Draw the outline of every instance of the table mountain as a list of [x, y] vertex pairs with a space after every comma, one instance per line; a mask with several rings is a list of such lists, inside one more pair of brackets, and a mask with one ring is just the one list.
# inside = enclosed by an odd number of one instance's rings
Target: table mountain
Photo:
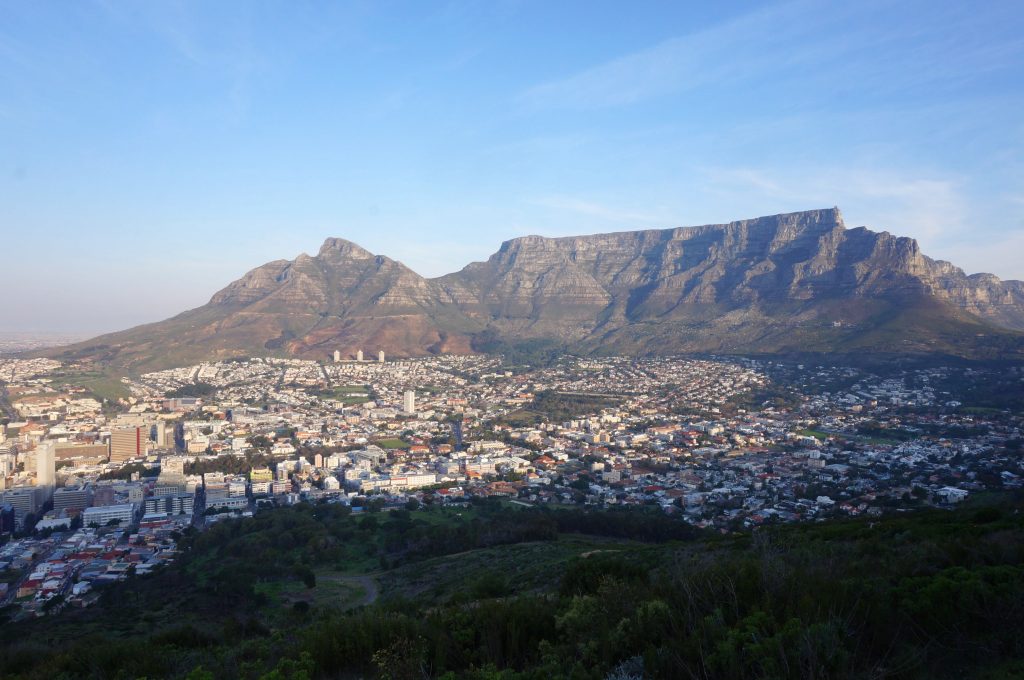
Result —
[[536, 340], [562, 345], [574, 351], [643, 354], [694, 352], [770, 353], [800, 351], [826, 352], [939, 353], [970, 357], [1024, 357], [1024, 283], [983, 274], [967, 275], [952, 264], [925, 257], [914, 240], [860, 227], [847, 230], [837, 208], [771, 216], [716, 225], [556, 238], [528, 236], [507, 241], [489, 259], [440, 278], [425, 279], [395, 260], [372, 254], [345, 239], [328, 239], [317, 255], [271, 262], [255, 269], [214, 295], [208, 304], [165, 321], [108, 335], [56, 352], [65, 358], [91, 358], [138, 370], [232, 356], [270, 354], [326, 359], [337, 349], [348, 359], [360, 348], [369, 354], [383, 348], [391, 357], [480, 350], [495, 338], [506, 344]]

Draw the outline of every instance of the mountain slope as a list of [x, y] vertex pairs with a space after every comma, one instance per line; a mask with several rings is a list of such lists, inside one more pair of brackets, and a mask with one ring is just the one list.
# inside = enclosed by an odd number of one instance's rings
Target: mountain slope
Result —
[[951, 264], [923, 256], [915, 240], [859, 228], [847, 229], [837, 208], [771, 216], [716, 225], [556, 238], [529, 236], [506, 241], [488, 260], [436, 279], [425, 279], [395, 260], [370, 253], [343, 239], [328, 239], [315, 257], [301, 255], [293, 261], [278, 260], [258, 267], [213, 296], [208, 304], [165, 321], [105, 336], [56, 353], [64, 358], [89, 357], [136, 370], [239, 355], [274, 354], [324, 359], [339, 349], [345, 357], [381, 349], [394, 356], [473, 351], [474, 339], [496, 336], [509, 343], [540, 338], [586, 352], [659, 353], [702, 351], [735, 352], [841, 352], [940, 353], [971, 357], [1022, 356], [1024, 333], [1024, 283], [979, 274], [968, 276]]

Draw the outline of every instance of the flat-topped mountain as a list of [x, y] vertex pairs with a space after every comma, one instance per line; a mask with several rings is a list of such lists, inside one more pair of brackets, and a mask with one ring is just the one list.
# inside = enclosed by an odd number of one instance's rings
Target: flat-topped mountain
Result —
[[924, 257], [915, 240], [859, 227], [847, 230], [837, 208], [786, 214], [716, 225], [556, 238], [529, 236], [506, 241], [488, 260], [436, 279], [425, 279], [395, 260], [372, 254], [345, 239], [328, 239], [316, 256], [274, 261], [252, 270], [214, 295], [208, 304], [167, 320], [108, 335], [55, 352], [54, 356], [93, 358], [136, 370], [235, 356], [268, 354], [327, 359], [337, 349], [345, 358], [382, 349], [392, 357], [479, 350], [482, 337], [509, 343], [535, 339], [554, 341], [580, 352], [655, 353], [704, 352], [768, 353], [798, 351], [831, 352], [938, 353], [977, 357], [1020, 356], [1024, 348], [1024, 285], [985, 274], [967, 275], [952, 264]]

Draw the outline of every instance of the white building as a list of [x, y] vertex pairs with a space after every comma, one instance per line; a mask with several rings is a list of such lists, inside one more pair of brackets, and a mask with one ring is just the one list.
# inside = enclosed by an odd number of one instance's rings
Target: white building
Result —
[[411, 390], [405, 390], [403, 397], [403, 409], [406, 414], [415, 414], [415, 392]]
[[47, 487], [52, 489], [55, 485], [55, 458], [54, 443], [49, 441], [45, 441], [40, 443], [36, 450], [36, 485], [40, 487]]
[[385, 354], [384, 350], [380, 350], [378, 354], [378, 362], [384, 363], [385, 359]]
[[113, 520], [118, 520], [122, 526], [130, 524], [134, 518], [135, 506], [129, 503], [120, 505], [102, 506], [87, 508], [83, 511], [83, 524], [87, 527], [94, 524], [103, 527]]

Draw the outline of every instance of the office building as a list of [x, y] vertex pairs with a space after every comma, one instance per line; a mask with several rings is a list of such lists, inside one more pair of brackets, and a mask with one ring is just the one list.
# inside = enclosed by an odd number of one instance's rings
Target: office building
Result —
[[16, 524], [20, 529], [23, 525], [25, 516], [31, 513], [36, 513], [39, 509], [41, 505], [39, 490], [35, 487], [16, 487], [5, 491], [2, 493], [2, 503], [11, 505], [14, 510]]
[[131, 503], [119, 505], [103, 506], [87, 508], [83, 511], [83, 523], [86, 527], [94, 525], [102, 527], [107, 525], [113, 520], [118, 520], [121, 526], [127, 526], [133, 522], [135, 511], [135, 506]]
[[36, 472], [36, 486], [52, 489], [55, 485], [56, 478], [55, 469], [55, 447], [53, 442], [44, 441], [40, 443], [35, 452]]
[[173, 494], [167, 495], [155, 496], [144, 500], [144, 514], [164, 513], [171, 515], [178, 515], [182, 514], [191, 515], [193, 511], [194, 499], [194, 495], [190, 494]]
[[65, 487], [56, 489], [53, 495], [53, 509], [59, 515], [61, 511], [80, 511], [91, 506], [92, 502], [92, 487], [88, 485], [74, 487]]
[[72, 460], [86, 464], [96, 464], [108, 461], [109, 449], [108, 445], [99, 443], [86, 443], [55, 443], [55, 457], [57, 461]]
[[148, 433], [149, 427], [132, 427], [112, 430], [110, 440], [110, 462], [122, 462], [146, 456], [146, 444], [149, 438]]
[[415, 413], [415, 392], [411, 390], [405, 390], [403, 397], [403, 412], [410, 414]]

